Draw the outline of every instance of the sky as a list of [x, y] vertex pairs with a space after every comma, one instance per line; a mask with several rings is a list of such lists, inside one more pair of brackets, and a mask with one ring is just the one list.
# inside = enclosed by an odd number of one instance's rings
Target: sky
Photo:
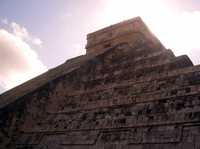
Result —
[[10, 89], [44, 72], [65, 62], [66, 60], [79, 55], [85, 54], [86, 36], [89, 33], [118, 22], [138, 16], [140, 16], [148, 26], [152, 32], [156, 35], [165, 46], [167, 48], [172, 49], [176, 56], [186, 54], [190, 57], [194, 64], [200, 64], [200, 0], [113, 0], [0, 0], [0, 93]]

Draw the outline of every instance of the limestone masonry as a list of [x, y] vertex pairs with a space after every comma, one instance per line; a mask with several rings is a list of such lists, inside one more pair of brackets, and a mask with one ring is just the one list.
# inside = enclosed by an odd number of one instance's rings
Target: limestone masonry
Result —
[[15, 88], [0, 95], [0, 149], [200, 149], [200, 66], [194, 66], [189, 58], [185, 55], [176, 57], [171, 50], [165, 48], [161, 43], [150, 31], [140, 18], [136, 18], [113, 25], [90, 34], [87, 37], [86, 54], [69, 60], [63, 64]]

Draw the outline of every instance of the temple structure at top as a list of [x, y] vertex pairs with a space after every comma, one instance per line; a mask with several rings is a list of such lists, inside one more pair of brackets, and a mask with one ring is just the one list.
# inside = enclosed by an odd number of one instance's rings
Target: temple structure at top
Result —
[[162, 46], [159, 40], [152, 34], [148, 28], [141, 19], [140, 17], [136, 17], [136, 18], [131, 19], [105, 28], [89, 34], [88, 33], [87, 38], [86, 53], [98, 52], [100, 50], [104, 49], [108, 49], [117, 45], [120, 43], [128, 43], [129, 45], [134, 47], [135, 46], [139, 44], [139, 43], [142, 44], [141, 42], [145, 40], [149, 40], [149, 42], [152, 42], [153, 46]]

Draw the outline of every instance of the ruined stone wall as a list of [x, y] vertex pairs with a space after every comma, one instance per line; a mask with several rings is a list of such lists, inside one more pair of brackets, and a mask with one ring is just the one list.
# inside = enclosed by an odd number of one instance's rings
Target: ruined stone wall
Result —
[[183, 56], [175, 57], [171, 50], [167, 50], [162, 47], [152, 47], [148, 39], [144, 41], [136, 46], [132, 46], [128, 43], [119, 44], [112, 47], [101, 54], [92, 57], [81, 64], [80, 67], [49, 82], [37, 89], [29, 93], [12, 103], [0, 109], [0, 148], [21, 149], [121, 149], [198, 149], [200, 145], [200, 66], [194, 66], [187, 56]]

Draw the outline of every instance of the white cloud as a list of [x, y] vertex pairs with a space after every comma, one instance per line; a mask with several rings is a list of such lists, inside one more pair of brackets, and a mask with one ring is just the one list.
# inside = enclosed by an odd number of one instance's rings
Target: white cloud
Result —
[[[39, 59], [36, 52], [22, 39], [27, 36], [26, 35], [27, 30], [23, 30], [24, 34], [19, 33], [19, 32], [16, 28], [16, 30], [15, 34], [9, 32], [4, 29], [0, 29], [0, 65], [1, 63], [0, 72], [0, 78], [1, 84], [4, 84], [5, 89], [9, 89], [22, 83], [32, 78], [33, 77], [38, 75], [43, 72], [47, 70], [45, 66], [43, 64]], [[14, 26], [19, 29], [16, 25], [16, 23]]]
[[16, 36], [29, 43], [34, 45], [39, 46], [41, 47], [43, 42], [42, 41], [40, 38], [36, 37], [29, 33], [27, 29], [23, 26], [20, 25], [15, 22], [13, 22], [9, 23], [7, 19], [7, 24], [10, 28], [12, 33]]
[[40, 46], [41, 46], [43, 42], [42, 43], [41, 39], [37, 38], [34, 38], [33, 41], [34, 44]]
[[10, 26], [12, 29], [13, 34], [18, 37], [22, 39], [23, 40], [28, 39], [29, 41], [30, 37], [30, 36], [26, 28], [22, 26], [22, 27], [18, 24], [14, 22], [13, 21], [10, 25]]

